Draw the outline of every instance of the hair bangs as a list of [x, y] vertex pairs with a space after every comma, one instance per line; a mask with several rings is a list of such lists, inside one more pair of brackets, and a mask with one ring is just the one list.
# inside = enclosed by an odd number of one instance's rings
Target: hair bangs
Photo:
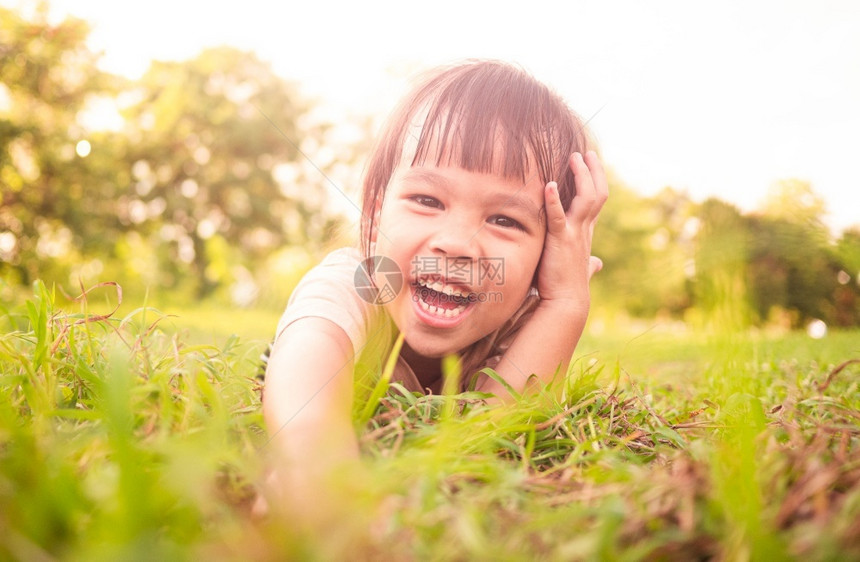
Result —
[[[568, 135], [557, 134], [559, 116], [547, 114], [545, 97], [551, 96], [550, 92], [535, 82], [523, 83], [515, 69], [502, 65], [492, 69], [466, 68], [474, 72], [440, 84], [429, 100], [429, 107], [421, 123], [416, 150], [412, 165], [420, 165], [431, 159], [435, 165], [457, 166], [470, 171], [493, 174], [526, 182], [530, 175], [537, 173], [543, 182], [558, 180], [559, 161], [566, 163], [571, 143], [558, 142]], [[563, 116], [562, 122], [569, 121], [569, 116]]]

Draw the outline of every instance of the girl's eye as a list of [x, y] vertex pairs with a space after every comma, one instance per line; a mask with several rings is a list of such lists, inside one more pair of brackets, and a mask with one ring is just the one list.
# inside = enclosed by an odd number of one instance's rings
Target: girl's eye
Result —
[[522, 224], [514, 219], [503, 215], [494, 215], [487, 220], [491, 224], [505, 228], [513, 228], [521, 230], [525, 230]]
[[442, 209], [443, 207], [441, 202], [436, 198], [424, 195], [416, 195], [411, 197], [412, 200], [421, 206], [438, 209]]

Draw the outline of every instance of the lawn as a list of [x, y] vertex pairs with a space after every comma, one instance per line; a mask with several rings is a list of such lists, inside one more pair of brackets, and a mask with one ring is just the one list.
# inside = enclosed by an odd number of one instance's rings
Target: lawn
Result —
[[25, 302], [7, 303], [0, 326], [0, 558], [31, 560], [199, 559], [602, 560], [607, 559], [860, 560], [860, 451], [859, 332], [832, 332], [817, 341], [802, 333], [703, 334], [660, 325], [608, 330], [584, 339], [566, 378], [507, 407], [486, 407], [478, 394], [416, 397], [393, 385], [359, 431], [364, 460], [360, 469], [319, 492], [320, 502], [331, 502], [334, 521], [325, 533], [310, 534], [274, 509], [266, 516], [253, 516], [251, 508], [265, 470], [268, 438], [260, 411], [259, 359], [279, 312], [229, 311], [192, 307], [164, 310], [100, 307], [63, 302], [39, 285]]

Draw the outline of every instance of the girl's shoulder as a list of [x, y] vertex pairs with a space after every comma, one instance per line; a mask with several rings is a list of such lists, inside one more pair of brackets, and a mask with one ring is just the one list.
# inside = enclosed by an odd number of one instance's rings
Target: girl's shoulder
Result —
[[358, 248], [352, 247], [343, 247], [332, 251], [323, 259], [317, 267], [324, 266], [338, 266], [351, 265], [354, 269], [361, 261], [361, 254]]
[[332, 251], [321, 262], [306, 273], [292, 292], [285, 311], [280, 320], [276, 332], [276, 339], [291, 324], [303, 318], [313, 317], [328, 319], [344, 329], [356, 349], [365, 341], [367, 326], [380, 311], [361, 298], [357, 291], [355, 282], [356, 272], [361, 263], [361, 255], [358, 249], [346, 247]]
[[347, 290], [354, 289], [354, 280], [355, 272], [361, 262], [359, 249], [350, 247], [343, 247], [331, 252], [318, 264], [310, 269], [302, 278], [290, 297], [290, 304], [306, 290], [321, 283], [328, 285], [331, 290]]

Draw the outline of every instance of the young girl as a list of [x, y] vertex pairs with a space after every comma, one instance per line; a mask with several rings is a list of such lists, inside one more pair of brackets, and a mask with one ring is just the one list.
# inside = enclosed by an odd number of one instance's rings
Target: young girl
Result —
[[509, 398], [503, 385], [478, 371], [489, 366], [516, 391], [524, 391], [532, 380], [545, 383], [569, 362], [585, 325], [589, 307], [589, 279], [602, 265], [591, 253], [592, 228], [609, 192], [598, 155], [588, 149], [583, 124], [556, 94], [518, 68], [496, 61], [479, 61], [437, 70], [414, 89], [392, 115], [371, 156], [363, 186], [361, 249], [338, 249], [307, 274], [296, 289], [279, 324], [266, 375], [264, 413], [278, 459], [277, 478], [298, 504], [310, 503], [325, 474], [346, 460], [358, 458], [358, 445], [351, 415], [379, 374], [397, 333], [404, 337], [393, 378], [412, 391], [440, 393], [442, 382], [441, 359], [450, 353], [460, 356], [463, 388], [472, 383], [478, 390]]

